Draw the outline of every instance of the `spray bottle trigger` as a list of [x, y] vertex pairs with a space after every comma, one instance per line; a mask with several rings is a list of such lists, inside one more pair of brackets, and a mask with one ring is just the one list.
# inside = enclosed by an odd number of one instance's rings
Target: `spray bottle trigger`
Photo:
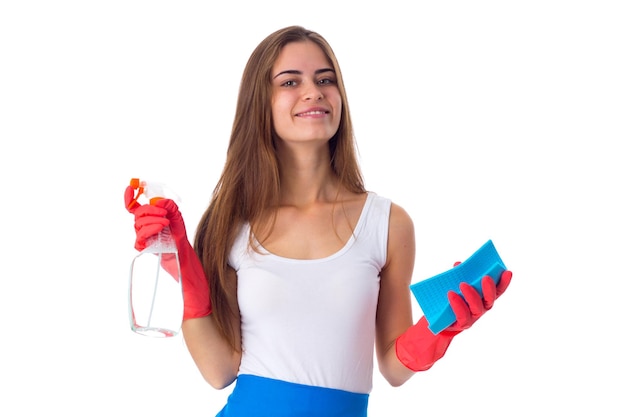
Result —
[[140, 180], [137, 178], [132, 178], [130, 182], [130, 186], [137, 191], [133, 198], [128, 205], [128, 209], [132, 208], [134, 205], [139, 204], [138, 201], [139, 197], [144, 193], [144, 189], [140, 184]]

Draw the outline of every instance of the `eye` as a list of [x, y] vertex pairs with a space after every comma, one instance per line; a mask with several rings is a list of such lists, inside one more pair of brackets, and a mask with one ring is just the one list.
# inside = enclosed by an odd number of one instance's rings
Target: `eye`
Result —
[[318, 82], [319, 85], [333, 85], [337, 82], [333, 79], [331, 78], [322, 78], [324, 79], [320, 79]]
[[288, 87], [292, 87], [297, 85], [297, 82], [294, 80], [287, 80], [280, 84], [281, 86]]

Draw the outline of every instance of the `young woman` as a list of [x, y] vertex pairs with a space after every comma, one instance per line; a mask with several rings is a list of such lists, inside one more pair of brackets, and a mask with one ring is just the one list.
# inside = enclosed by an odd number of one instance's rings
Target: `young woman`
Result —
[[[135, 214], [136, 249], [143, 249], [146, 239], [169, 224], [179, 249], [185, 300], [183, 334], [190, 353], [205, 380], [218, 390], [237, 382], [219, 417], [290, 416], [367, 416], [368, 397], [372, 387], [374, 354], [384, 378], [393, 386], [401, 385], [416, 372], [428, 369], [443, 356], [453, 337], [473, 324], [509, 286], [511, 271], [504, 272], [497, 287], [491, 277], [483, 278], [483, 297], [469, 285], [461, 285], [463, 297], [452, 292], [448, 296], [458, 321], [435, 336], [423, 317], [413, 325], [410, 289], [415, 253], [413, 222], [405, 210], [389, 200], [365, 189], [356, 154], [349, 108], [340, 68], [331, 47], [319, 34], [297, 26], [280, 29], [263, 40], [253, 52], [243, 74], [226, 163], [210, 203], [199, 224], [192, 249], [180, 212], [172, 200], [161, 200], [155, 205], [133, 206], [128, 209]], [[128, 208], [134, 192], [130, 187], [124, 196]]]

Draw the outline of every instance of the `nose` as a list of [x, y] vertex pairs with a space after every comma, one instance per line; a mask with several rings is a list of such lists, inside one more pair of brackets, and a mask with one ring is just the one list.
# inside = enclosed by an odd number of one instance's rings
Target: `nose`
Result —
[[305, 92], [304, 97], [306, 101], [314, 100], [316, 101], [321, 100], [324, 96], [320, 87], [315, 83], [313, 83], [313, 84], [309, 86]]

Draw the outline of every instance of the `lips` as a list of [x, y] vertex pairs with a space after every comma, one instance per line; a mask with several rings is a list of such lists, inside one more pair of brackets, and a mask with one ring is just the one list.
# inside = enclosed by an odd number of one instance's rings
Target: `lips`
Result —
[[296, 116], [302, 117], [313, 116], [319, 116], [324, 115], [329, 113], [329, 111], [323, 108], [312, 108], [306, 110], [302, 112], [296, 113]]

